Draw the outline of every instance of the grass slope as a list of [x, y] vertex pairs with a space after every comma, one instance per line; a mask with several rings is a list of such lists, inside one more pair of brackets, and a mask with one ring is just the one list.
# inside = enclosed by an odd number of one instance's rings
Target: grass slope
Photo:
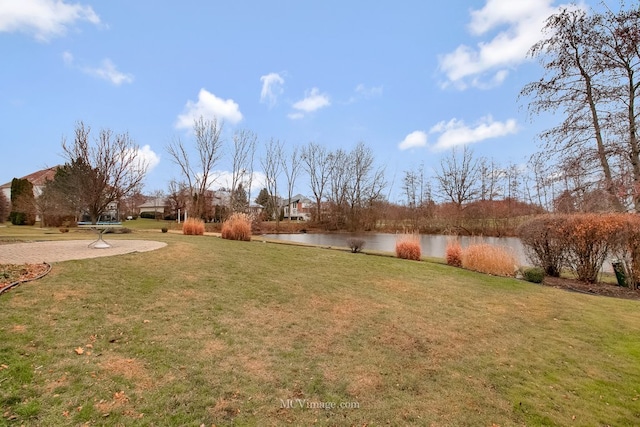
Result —
[[159, 251], [55, 264], [51, 274], [0, 297], [0, 425], [285, 425], [378, 425], [382, 424], [453, 425], [640, 425], [640, 318], [638, 302], [573, 294], [510, 279], [487, 276], [438, 264], [267, 243], [228, 241], [212, 237], [154, 233], [150, 237], [170, 243]]

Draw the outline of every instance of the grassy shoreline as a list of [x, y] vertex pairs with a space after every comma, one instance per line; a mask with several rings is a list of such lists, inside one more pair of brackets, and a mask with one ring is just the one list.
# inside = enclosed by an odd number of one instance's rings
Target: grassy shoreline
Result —
[[271, 243], [227, 241], [213, 237], [139, 232], [134, 237], [166, 241], [169, 246], [154, 252], [58, 263], [46, 278], [21, 286], [0, 299], [0, 425], [282, 425], [377, 425], [381, 424], [456, 425], [639, 425], [640, 357], [638, 302], [572, 294], [511, 279], [491, 277], [438, 264]]

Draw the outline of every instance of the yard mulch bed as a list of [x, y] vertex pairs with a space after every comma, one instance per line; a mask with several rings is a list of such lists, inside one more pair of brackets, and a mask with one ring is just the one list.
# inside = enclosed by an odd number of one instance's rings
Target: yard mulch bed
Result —
[[49, 267], [47, 264], [42, 263], [40, 264], [0, 264], [0, 289], [1, 289], [10, 284], [17, 282], [32, 280], [39, 277], [47, 271]]
[[583, 282], [573, 279], [565, 278], [545, 277], [543, 284], [544, 285], [569, 291], [578, 292], [587, 294], [635, 300], [640, 300], [640, 290], [636, 290], [608, 283], [601, 283], [603, 282], [592, 284]]

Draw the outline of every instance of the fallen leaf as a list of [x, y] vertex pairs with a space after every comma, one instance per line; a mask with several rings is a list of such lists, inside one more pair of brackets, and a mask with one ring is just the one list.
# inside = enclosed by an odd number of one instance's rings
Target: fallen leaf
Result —
[[150, 323], [150, 321], [145, 319], [143, 322], [144, 323]]
[[84, 353], [84, 349], [81, 347], [79, 347], [74, 350], [76, 354], [81, 355]]

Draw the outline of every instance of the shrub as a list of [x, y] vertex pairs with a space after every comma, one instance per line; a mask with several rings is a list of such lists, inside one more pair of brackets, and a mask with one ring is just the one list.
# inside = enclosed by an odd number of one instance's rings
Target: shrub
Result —
[[168, 232], [168, 228], [166, 227], [162, 227], [161, 230], [162, 233], [166, 233]]
[[637, 289], [640, 284], [640, 217], [636, 214], [620, 214], [617, 219], [619, 223], [614, 237], [612, 243], [611, 253], [622, 262], [624, 269], [625, 279], [627, 286], [633, 289]]
[[462, 266], [462, 248], [458, 240], [452, 240], [448, 242], [446, 249], [446, 263], [451, 266], [460, 267]]
[[356, 238], [350, 238], [346, 241], [352, 253], [360, 253], [365, 243], [364, 239]]
[[234, 240], [251, 241], [251, 219], [249, 215], [242, 213], [233, 213], [222, 225], [221, 234], [224, 239]]
[[542, 268], [548, 276], [559, 277], [563, 266], [566, 261], [567, 252], [566, 243], [561, 231], [561, 226], [566, 219], [566, 215], [543, 215], [527, 221], [518, 227], [517, 233], [525, 249], [525, 252], [532, 265]]
[[576, 214], [566, 216], [563, 222], [559, 227], [567, 250], [566, 264], [576, 275], [578, 280], [593, 283], [597, 282], [599, 273], [610, 251], [615, 245], [615, 241], [620, 229], [620, 216], [615, 214]]
[[504, 276], [514, 276], [516, 269], [516, 259], [504, 248], [482, 243], [483, 244], [473, 244], [466, 248], [462, 252], [462, 267], [467, 269], [489, 274]]
[[419, 236], [416, 234], [405, 234], [400, 237], [397, 241], [395, 246], [396, 256], [399, 258], [419, 261], [421, 258], [421, 248]]
[[537, 267], [525, 268], [522, 273], [525, 280], [529, 282], [536, 283], [542, 283], [544, 279], [545, 275], [544, 269]]
[[184, 235], [203, 235], [205, 229], [204, 220], [197, 218], [188, 218], [183, 224], [182, 230]]

